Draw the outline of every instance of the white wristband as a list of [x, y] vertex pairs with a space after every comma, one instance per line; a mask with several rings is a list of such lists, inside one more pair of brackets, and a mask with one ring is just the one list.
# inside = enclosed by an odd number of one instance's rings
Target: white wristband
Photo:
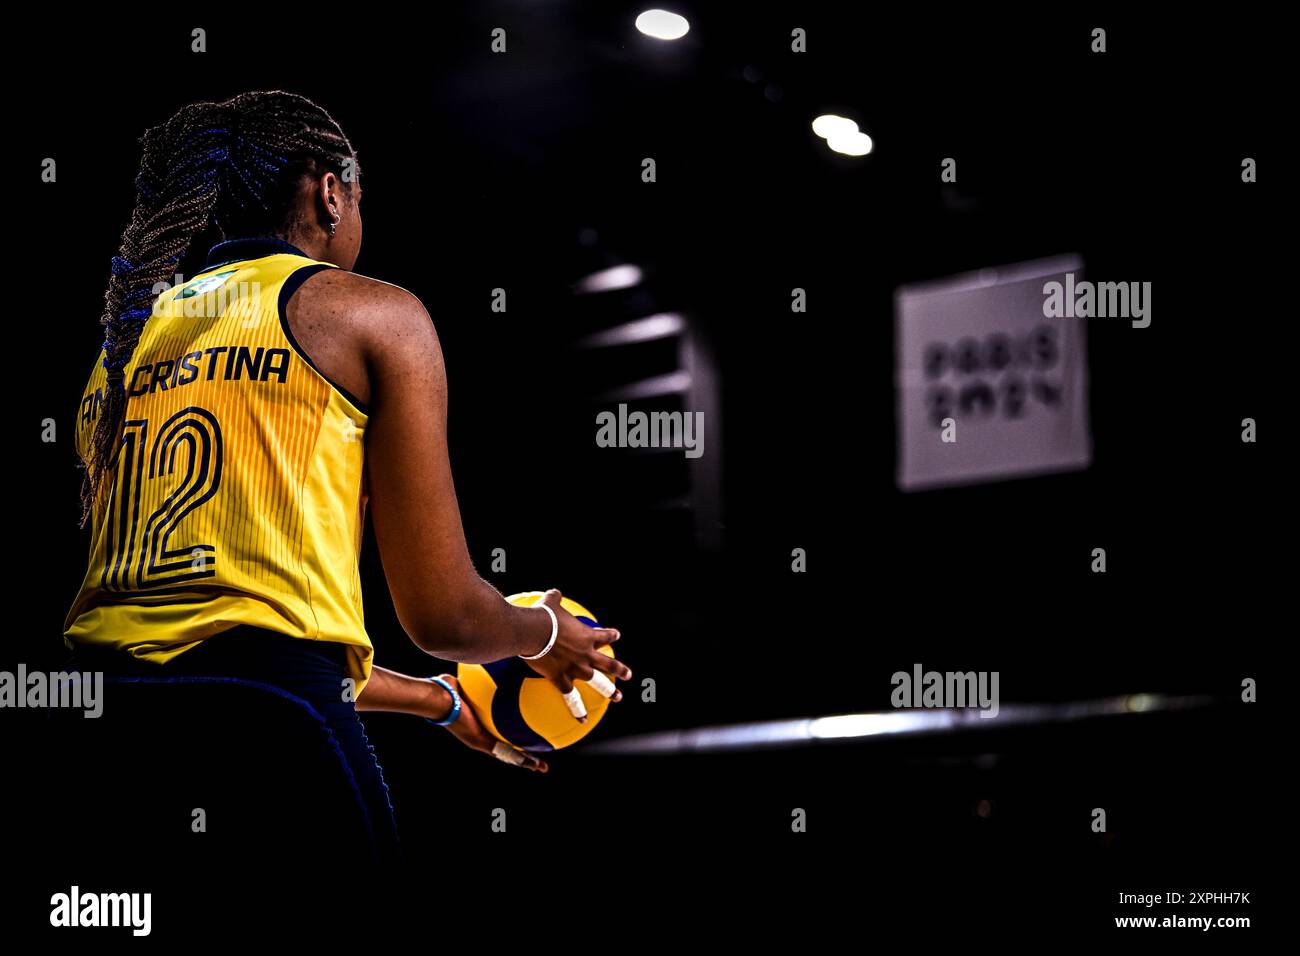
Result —
[[521, 659], [528, 660], [534, 660], [539, 659], [551, 651], [558, 637], [558, 619], [555, 613], [549, 606], [539, 603], [533, 607], [539, 607], [543, 610], [551, 617], [552, 629], [549, 641], [541, 651], [534, 655], [518, 655]]

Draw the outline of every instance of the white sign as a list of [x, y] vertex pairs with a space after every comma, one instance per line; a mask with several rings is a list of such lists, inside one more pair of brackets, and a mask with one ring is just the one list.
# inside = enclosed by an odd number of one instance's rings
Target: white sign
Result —
[[1085, 468], [1092, 462], [1087, 409], [1087, 366], [1082, 318], [1046, 317], [1044, 285], [1051, 281], [1064, 282], [1066, 273], [1081, 274], [1082, 262], [1076, 255], [1027, 262], [896, 289], [896, 372], [899, 449], [897, 481], [903, 491]]

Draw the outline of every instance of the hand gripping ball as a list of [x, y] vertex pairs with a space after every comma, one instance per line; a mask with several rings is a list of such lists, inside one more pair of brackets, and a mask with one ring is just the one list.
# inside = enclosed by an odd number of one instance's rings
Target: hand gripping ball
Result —
[[[570, 713], [559, 690], [548, 680], [535, 671], [522, 659], [512, 657], [487, 664], [458, 663], [457, 674], [463, 698], [486, 728], [497, 738], [514, 747], [532, 752], [557, 750], [572, 745], [590, 733], [602, 719], [610, 701], [581, 680], [575, 683], [587, 710], [587, 722], [581, 723]], [[600, 626], [592, 613], [575, 601], [563, 596], [561, 606], [588, 627]], [[534, 591], [511, 595], [505, 599], [516, 606], [531, 607], [543, 598], [544, 592]], [[599, 651], [613, 658], [613, 649], [605, 644]]]

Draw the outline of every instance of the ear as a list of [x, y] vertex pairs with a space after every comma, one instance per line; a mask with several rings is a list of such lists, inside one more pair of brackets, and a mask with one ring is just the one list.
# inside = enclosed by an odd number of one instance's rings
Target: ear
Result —
[[327, 171], [320, 176], [318, 183], [320, 199], [326, 219], [337, 221], [342, 218], [344, 201], [343, 185], [340, 179], [331, 171]]

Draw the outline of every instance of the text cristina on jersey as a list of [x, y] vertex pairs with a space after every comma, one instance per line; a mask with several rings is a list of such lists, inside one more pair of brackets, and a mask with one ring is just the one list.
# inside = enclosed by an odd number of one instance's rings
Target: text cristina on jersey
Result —
[[[130, 374], [127, 389], [128, 396], [135, 397], [184, 386], [199, 380], [212, 381], [219, 376], [221, 381], [237, 381], [241, 380], [286, 382], [291, 350], [284, 348], [257, 348], [253, 350], [245, 346], [215, 346], [206, 349], [193, 351], [177, 358], [138, 364]], [[82, 404], [83, 423], [95, 420], [102, 395], [98, 388], [94, 394], [85, 398]]]

